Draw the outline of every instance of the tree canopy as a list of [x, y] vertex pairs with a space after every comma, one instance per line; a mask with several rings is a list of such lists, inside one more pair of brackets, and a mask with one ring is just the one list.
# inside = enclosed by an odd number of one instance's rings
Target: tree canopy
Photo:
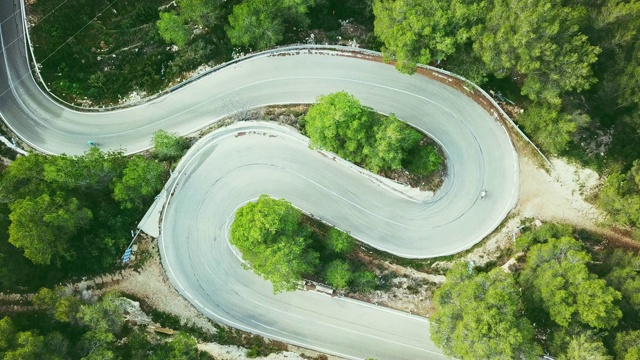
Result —
[[616, 302], [621, 299], [621, 294], [606, 284], [605, 280], [599, 278], [594, 274], [590, 273], [586, 265], [591, 261], [590, 255], [584, 251], [580, 242], [570, 237], [563, 237], [559, 239], [550, 238], [547, 243], [534, 245], [527, 254], [527, 262], [520, 276], [520, 281], [527, 296], [529, 307], [533, 309], [540, 307], [548, 314], [551, 320], [563, 327], [567, 327], [573, 323], [583, 324], [598, 329], [609, 329], [615, 327], [622, 316], [621, 311]]
[[604, 277], [608, 285], [620, 292], [622, 296], [620, 303], [620, 308], [630, 322], [640, 311], [640, 256], [617, 249], [612, 252], [603, 256], [603, 260], [609, 265], [610, 269]]
[[636, 160], [633, 164], [633, 167], [626, 173], [614, 173], [609, 176], [598, 195], [600, 207], [608, 213], [614, 221], [623, 225], [636, 227], [640, 226], [640, 160]]
[[171, 133], [169, 133], [163, 130], [159, 130], [154, 133], [152, 140], [153, 149], [152, 154], [156, 159], [166, 161], [177, 161], [182, 157], [190, 145], [189, 140]]
[[542, 349], [534, 342], [534, 329], [529, 320], [522, 316], [522, 307], [518, 288], [512, 276], [499, 268], [486, 273], [475, 274], [470, 273], [466, 264], [458, 263], [447, 274], [447, 282], [434, 293], [435, 312], [431, 318], [430, 332], [432, 341], [444, 351], [447, 355], [465, 359], [537, 359]]
[[582, 333], [578, 335], [572, 336], [565, 352], [558, 357], [559, 360], [585, 359], [596, 360], [613, 360], [612, 356], [608, 355], [607, 350], [601, 340], [596, 338], [588, 333]]
[[373, 4], [375, 34], [383, 43], [382, 50], [385, 60], [392, 61], [402, 73], [414, 73], [417, 63], [436, 65], [461, 75], [479, 84], [489, 82], [488, 88], [505, 92], [525, 113], [514, 112], [515, 119], [544, 151], [569, 156], [590, 166], [606, 168], [611, 165], [627, 167], [640, 156], [640, 147], [634, 135], [640, 127], [640, 102], [637, 95], [640, 85], [640, 42], [638, 32], [640, 25], [640, 2], [633, 0], [574, 1], [548, 0], [498, 0], [494, 1], [472, 0], [375, 0]]
[[[16, 316], [16, 323], [9, 317], [0, 318], [0, 359], [23, 359], [46, 360], [77, 359], [107, 360], [112, 359], [171, 359], [192, 360], [209, 358], [198, 352], [196, 339], [186, 333], [178, 332], [172, 337], [160, 337], [138, 326], [132, 326], [123, 331], [125, 322], [124, 309], [128, 300], [121, 297], [118, 293], [108, 292], [96, 302], [88, 300], [67, 288], [60, 287], [53, 290], [45, 288], [40, 289], [34, 298], [34, 304], [46, 312], [29, 312]], [[59, 317], [61, 304], [75, 304], [72, 308], [64, 306], [66, 314], [64, 318]]]
[[344, 92], [339, 92], [331, 94], [319, 96], [315, 104], [311, 106], [305, 117], [305, 129], [314, 147], [323, 148], [336, 153], [342, 157], [356, 163], [363, 163], [367, 155], [374, 152], [374, 143], [376, 122], [371, 111], [363, 106], [355, 97]]
[[160, 13], [160, 18], [157, 22], [158, 31], [160, 35], [166, 42], [175, 44], [179, 47], [185, 46], [191, 34], [190, 29], [184, 24], [184, 20], [175, 13], [171, 12], [169, 13]]
[[617, 359], [627, 360], [640, 359], [640, 330], [636, 330], [632, 331], [627, 331], [616, 334], [615, 339], [615, 343], [614, 348]]
[[560, 94], [565, 91], [575, 90], [580, 91], [588, 89], [595, 81], [591, 66], [597, 59], [600, 49], [590, 44], [586, 35], [580, 33], [580, 25], [586, 21], [586, 10], [580, 6], [566, 7], [561, 0], [531, 0], [527, 1], [509, 0], [496, 0], [487, 16], [486, 29], [473, 45], [489, 69], [496, 75], [501, 77], [513, 74], [520, 74], [525, 77], [522, 87], [522, 93], [534, 100], [542, 99], [549, 103], [559, 105], [561, 101]]
[[274, 292], [288, 291], [296, 289], [303, 275], [312, 273], [318, 264], [318, 253], [309, 248], [310, 239], [305, 236], [305, 231], [298, 223], [300, 213], [289, 203], [283, 199], [278, 200], [262, 195], [257, 202], [251, 202], [238, 209], [230, 233], [230, 242], [242, 252], [242, 257], [256, 273], [272, 283]]
[[[432, 147], [423, 147], [420, 143], [424, 135], [399, 120], [391, 113], [387, 118], [376, 113], [371, 109], [362, 105], [355, 97], [345, 92], [338, 92], [318, 97], [317, 102], [311, 106], [305, 118], [305, 130], [311, 141], [311, 146], [328, 150], [347, 160], [360, 165], [373, 172], [398, 170], [406, 166], [415, 170], [417, 174], [422, 174], [432, 172], [438, 169], [442, 160]], [[419, 160], [413, 160], [417, 156], [423, 157]]]
[[332, 262], [328, 265], [325, 278], [329, 285], [330, 285], [336, 289], [343, 289], [347, 288], [352, 277], [352, 271], [349, 264], [345, 261], [340, 259]]
[[59, 264], [62, 259], [70, 260], [74, 258], [70, 244], [71, 238], [80, 228], [87, 227], [93, 216], [90, 210], [82, 207], [76, 198], [68, 198], [61, 192], [52, 197], [44, 194], [37, 198], [28, 197], [16, 201], [10, 205], [11, 212], [10, 216], [11, 222], [9, 229], [9, 242], [15, 246], [24, 250], [24, 256], [31, 260], [34, 264], [43, 265], [49, 265], [53, 262]]
[[328, 231], [326, 239], [327, 247], [331, 251], [337, 253], [348, 253], [355, 247], [355, 242], [353, 238], [347, 233], [335, 228], [332, 228]]
[[398, 70], [405, 73], [414, 73], [417, 63], [428, 64], [435, 60], [443, 60], [455, 53], [458, 47], [477, 35], [481, 31], [482, 21], [486, 15], [487, 7], [485, 1], [474, 1], [456, 0], [452, 1], [430, 0], [376, 0], [373, 4], [373, 11], [375, 15], [375, 34], [381, 39], [384, 44], [382, 51], [387, 60], [395, 59]]
[[304, 27], [308, 22], [306, 15], [311, 7], [315, 4], [315, 0], [245, 0], [233, 7], [233, 13], [228, 17], [229, 25], [226, 29], [228, 37], [233, 45], [249, 47], [255, 50], [264, 50], [274, 45], [282, 40], [285, 29], [285, 24], [292, 24], [299, 27]]
[[0, 209], [5, 215], [6, 220], [0, 223], [8, 232], [9, 236], [0, 246], [4, 255], [0, 257], [0, 273], [10, 273], [0, 281], [3, 288], [14, 286], [21, 282], [37, 288], [61, 281], [61, 277], [76, 276], [85, 276], [95, 272], [111, 270], [130, 241], [130, 230], [135, 227], [141, 216], [139, 212], [149, 205], [163, 184], [165, 176], [165, 165], [137, 156], [129, 159], [119, 152], [105, 153], [94, 147], [81, 156], [49, 156], [34, 154], [19, 157], [0, 174]]
[[146, 203], [157, 194], [162, 188], [164, 184], [163, 178], [164, 172], [163, 166], [156, 162], [147, 160], [137, 154], [130, 159], [122, 173], [122, 177], [114, 181], [113, 198], [120, 203], [123, 208], [134, 208], [142, 209]]
[[568, 148], [578, 127], [578, 123], [574, 122], [571, 116], [561, 111], [560, 107], [543, 103], [535, 103], [527, 108], [522, 115], [518, 119], [526, 132], [538, 140], [537, 143], [543, 150], [553, 153], [560, 153]]
[[177, 9], [173, 11], [160, 13], [160, 18], [156, 23], [159, 35], [168, 43], [173, 43], [180, 47], [184, 47], [189, 40], [195, 27], [206, 28], [213, 27], [221, 20], [222, 12], [221, 4], [225, 0], [176, 0]]

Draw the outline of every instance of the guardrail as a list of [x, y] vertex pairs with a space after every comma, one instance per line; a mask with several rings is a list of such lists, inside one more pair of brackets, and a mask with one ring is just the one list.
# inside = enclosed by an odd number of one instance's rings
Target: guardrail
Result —
[[[58, 97], [50, 91], [40, 73], [37, 61], [33, 52], [33, 47], [30, 40], [24, 2], [21, 1], [22, 15], [27, 42], [24, 47], [28, 45], [34, 66], [31, 68], [36, 71], [38, 81], [44, 88], [49, 96], [68, 107], [81, 111], [94, 112], [108, 111], [130, 107], [145, 103], [156, 99], [173, 92], [185, 86], [211, 74], [225, 68], [236, 64], [242, 61], [261, 56], [267, 56], [275, 54], [293, 51], [314, 50], [328, 50], [354, 53], [381, 58], [382, 54], [376, 51], [348, 46], [338, 45], [294, 44], [276, 47], [268, 50], [248, 54], [215, 66], [191, 77], [163, 91], [136, 101], [130, 103], [105, 107], [83, 107], [68, 102]], [[454, 73], [438, 68], [427, 65], [418, 64], [419, 67], [451, 77], [470, 85], [476, 90], [480, 92], [497, 110], [500, 114], [519, 134], [524, 139], [532, 146], [551, 168], [554, 168], [549, 159], [544, 155], [539, 147], [535, 145], [492, 97], [479, 86], [467, 79]]]
[[553, 169], [553, 165], [550, 161], [542, 152], [540, 148], [531, 141], [528, 137], [519, 127], [508, 115], [496, 101], [483, 89], [479, 86], [467, 79], [461, 76], [451, 72], [438, 68], [427, 65], [418, 64], [419, 67], [443, 74], [457, 79], [466, 83], [472, 86], [476, 90], [482, 94], [490, 102], [493, 107], [497, 109], [500, 114], [520, 135], [523, 138], [531, 145], [546, 162]]

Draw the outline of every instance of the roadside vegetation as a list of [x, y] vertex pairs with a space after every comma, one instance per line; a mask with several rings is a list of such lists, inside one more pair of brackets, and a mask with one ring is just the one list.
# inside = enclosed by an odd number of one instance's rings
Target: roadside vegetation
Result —
[[45, 83], [57, 95], [70, 103], [93, 106], [117, 104], [131, 98], [149, 96], [161, 91], [183, 79], [191, 72], [204, 65], [210, 66], [231, 60], [235, 54], [265, 49], [278, 44], [303, 43], [319, 41], [342, 42], [341, 37], [358, 38], [359, 43], [368, 42], [365, 37], [371, 34], [372, 25], [370, 3], [353, 0], [302, 0], [284, 1], [262, 0], [227, 1], [181, 0], [175, 1], [157, 0], [125, 1], [40, 0], [28, 3], [31, 39], [34, 45], [34, 53]]
[[347, 160], [373, 172], [393, 178], [403, 178], [414, 187], [434, 189], [441, 183], [444, 162], [439, 149], [427, 136], [396, 118], [394, 114], [384, 116], [363, 105], [353, 96], [343, 91], [319, 97], [316, 103], [311, 106], [300, 125], [302, 133], [310, 138], [312, 147], [328, 150]]
[[637, 204], [640, 191], [632, 178], [634, 162], [640, 159], [640, 99], [637, 95], [640, 90], [640, 2], [615, 0], [565, 2], [558, 0], [519, 1], [515, 0], [486, 1], [444, 1], [374, 0], [375, 35], [384, 43], [382, 50], [387, 60], [395, 59], [398, 70], [405, 73], [415, 72], [417, 63], [438, 65], [461, 75], [488, 89], [501, 90], [505, 98], [517, 102], [515, 108], [505, 100], [498, 99], [506, 109], [512, 113], [523, 130], [548, 154], [565, 156], [610, 176], [600, 201], [603, 209], [610, 213], [614, 221], [625, 226], [637, 227], [640, 208]]
[[603, 248], [597, 238], [586, 237], [581, 242], [581, 234], [569, 226], [549, 223], [536, 228], [528, 228], [517, 240], [516, 248], [521, 251], [513, 273], [497, 267], [485, 272], [460, 262], [447, 273], [447, 282], [434, 293], [435, 314], [431, 317], [431, 339], [449, 355], [462, 359], [507, 358], [537, 359], [542, 353], [548, 353], [556, 359], [614, 359], [636, 359], [640, 353], [640, 319], [637, 315], [640, 310], [640, 255], [623, 250]]
[[241, 251], [243, 259], [254, 272], [272, 283], [274, 293], [293, 291], [299, 288], [304, 280], [318, 281], [331, 286], [338, 290], [350, 289], [355, 292], [368, 293], [376, 288], [378, 280], [374, 272], [355, 256], [355, 240], [347, 234], [335, 228], [329, 227], [304, 215], [284, 199], [277, 200], [263, 195], [255, 202], [249, 203], [237, 210], [230, 234], [230, 242]]
[[[640, 223], [640, 2], [632, 0], [575, 1], [545, 0], [448, 1], [442, 0], [347, 0], [257, 0], [211, 1], [195, 0], [126, 2], [39, 0], [29, 5], [35, 54], [46, 84], [63, 99], [76, 103], [115, 104], [135, 91], [142, 95], [161, 91], [203, 64], [221, 63], [238, 54], [295, 42], [340, 42], [345, 28], [339, 20], [353, 19], [363, 32], [361, 46], [378, 50], [403, 73], [415, 73], [417, 63], [436, 65], [459, 74], [488, 89], [501, 91], [506, 99], [496, 98], [546, 154], [565, 156], [608, 176], [596, 200], [615, 223], [637, 232]], [[640, 359], [640, 255], [609, 247], [592, 236], [563, 225], [547, 224], [526, 229], [514, 245], [520, 254], [512, 271], [458, 264], [447, 273], [447, 282], [435, 292], [431, 339], [448, 354], [462, 359], [505, 358], [536, 358], [546, 352], [559, 359]], [[154, 156], [126, 158], [119, 153], [102, 153], [94, 148], [82, 157], [33, 155], [18, 158], [0, 176], [0, 224], [5, 230], [0, 241], [0, 290], [26, 292], [71, 278], [103, 272], [116, 266], [132, 229], [189, 143], [184, 140], [159, 134]], [[239, 210], [231, 230], [231, 240], [255, 272], [273, 283], [274, 292], [295, 290], [305, 278], [345, 290], [365, 293], [379, 288], [380, 280], [354, 252], [354, 239], [305, 216], [285, 201], [263, 197]], [[413, 186], [425, 186], [444, 166], [438, 151], [426, 138], [390, 115], [387, 119], [371, 111], [345, 92], [321, 96], [300, 122], [301, 130], [311, 138], [313, 146], [331, 151], [346, 159], [391, 178], [407, 170]], [[0, 320], [0, 354], [10, 358], [26, 358], [21, 354], [83, 356], [87, 344], [95, 344], [96, 354], [125, 351], [120, 333], [131, 331], [115, 322], [108, 335], [100, 324], [112, 307], [98, 302], [101, 315], [93, 316], [88, 304], [61, 296], [53, 289], [55, 301], [42, 302], [41, 315], [38, 322], [52, 327], [31, 331], [33, 319], [20, 315]], [[169, 343], [163, 341], [143, 346], [147, 354], [163, 354]], [[143, 353], [124, 353], [128, 359]]]
[[5, 169], [0, 176], [0, 197], [1, 225], [5, 230], [0, 232], [0, 292], [28, 292], [43, 286], [49, 286], [64, 280], [107, 272], [116, 268], [120, 262], [120, 257], [131, 240], [131, 233], [163, 186], [173, 162], [180, 158], [188, 145], [183, 139], [161, 131], [154, 137], [156, 149], [147, 156], [137, 155], [126, 157], [120, 152], [103, 152], [94, 146], [81, 156], [49, 156], [33, 153], [27, 156], [20, 156]]
[[119, 359], [183, 359], [187, 360], [212, 359], [209, 355], [196, 349], [197, 339], [185, 332], [176, 332], [171, 336], [147, 331], [146, 327], [126, 320], [126, 309], [131, 308], [131, 301], [113, 292], [105, 294], [99, 299], [92, 297], [85, 299], [79, 294], [74, 294], [61, 287], [53, 289], [41, 288], [33, 299], [35, 310], [0, 319], [0, 359], [88, 359], [102, 360]]
[[[94, 2], [89, 6], [81, 1], [39, 0], [29, 5], [34, 50], [46, 83], [61, 97], [72, 102], [90, 101], [95, 104], [113, 104], [135, 92], [144, 95], [160, 91], [203, 64], [219, 63], [231, 59], [232, 55], [295, 42], [345, 43], [346, 38], [357, 38], [360, 46], [382, 51], [386, 60], [394, 60], [397, 68], [404, 73], [414, 73], [417, 63], [437, 65], [462, 75], [482, 86], [502, 93], [497, 99], [546, 153], [568, 157], [615, 179], [626, 176], [640, 156], [638, 133], [640, 126], [640, 101], [639, 54], [640, 2], [619, 0], [562, 2], [501, 0], [492, 2], [427, 0], [419, 2], [406, 0], [340, 1], [295, 0], [282, 2], [267, 0], [208, 1], [198, 0], [123, 2]], [[640, 212], [635, 204], [640, 192], [635, 186], [613, 186], [613, 179], [607, 188], [607, 198], [615, 199], [617, 205], [602, 207], [611, 214], [613, 221], [624, 226], [635, 226]], [[629, 204], [622, 211], [619, 204]]]

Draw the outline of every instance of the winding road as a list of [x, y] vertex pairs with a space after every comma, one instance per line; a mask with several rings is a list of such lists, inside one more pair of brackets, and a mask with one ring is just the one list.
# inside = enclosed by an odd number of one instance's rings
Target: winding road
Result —
[[[122, 148], [129, 154], [149, 148], [152, 133], [160, 129], [183, 134], [192, 133], [238, 110], [267, 104], [312, 103], [318, 95], [345, 90], [381, 113], [392, 113], [430, 135], [442, 145], [448, 158], [448, 175], [442, 188], [429, 200], [415, 202], [326, 154], [308, 149], [308, 140], [288, 128], [261, 122], [243, 122], [212, 132], [196, 144], [179, 164], [155, 208], [163, 206], [160, 243], [163, 264], [174, 287], [196, 307], [211, 319], [272, 338], [349, 358], [408, 359], [443, 358], [439, 350], [429, 340], [429, 322], [424, 318], [355, 301], [307, 292], [272, 295], [270, 284], [244, 269], [226, 238], [236, 208], [264, 193], [291, 201], [296, 207], [342, 229], [370, 245], [404, 257], [423, 258], [455, 253], [472, 246], [494, 230], [516, 204], [518, 193], [518, 162], [514, 149], [503, 127], [463, 93], [420, 75], [400, 75], [392, 66], [327, 49], [283, 50], [265, 53], [231, 64], [169, 94], [139, 106], [110, 112], [78, 112], [59, 105], [37, 87], [29, 68], [22, 7], [18, 0], [0, 0], [0, 115], [18, 137], [44, 153], [80, 154], [87, 150], [87, 139], [99, 142], [106, 149]], [[479, 197], [482, 188], [489, 192], [484, 200]]]

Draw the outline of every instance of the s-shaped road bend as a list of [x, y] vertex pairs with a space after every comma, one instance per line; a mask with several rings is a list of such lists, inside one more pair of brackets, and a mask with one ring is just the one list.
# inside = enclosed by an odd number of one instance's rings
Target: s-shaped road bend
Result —
[[[446, 151], [448, 167], [443, 187], [428, 201], [414, 201], [400, 196], [339, 162], [308, 148], [307, 139], [288, 129], [264, 123], [245, 122], [216, 131], [198, 142], [183, 160], [164, 191], [173, 194], [164, 209], [160, 240], [162, 260], [173, 286], [195, 306], [211, 319], [265, 336], [349, 358], [408, 359], [444, 358], [429, 339], [429, 322], [424, 318], [350, 300], [301, 291], [273, 296], [270, 285], [244, 268], [226, 240], [235, 209], [264, 193], [289, 200], [299, 208], [354, 235], [370, 245], [409, 258], [423, 258], [455, 253], [472, 246], [496, 228], [518, 201], [518, 171], [517, 155], [503, 127], [463, 93], [420, 75], [400, 75], [392, 66], [327, 50], [280, 51], [279, 55], [267, 53], [232, 64], [165, 96], [136, 107], [108, 112], [79, 112], [57, 104], [37, 86], [30, 72], [22, 4], [17, 0], [0, 0], [0, 115], [18, 137], [44, 153], [83, 154], [88, 138], [108, 149], [123, 148], [128, 154], [149, 148], [151, 134], [160, 129], [188, 135], [246, 106], [313, 102], [318, 95], [345, 90], [381, 113], [392, 113], [435, 138]], [[485, 200], [478, 197], [482, 189], [488, 190]]]

